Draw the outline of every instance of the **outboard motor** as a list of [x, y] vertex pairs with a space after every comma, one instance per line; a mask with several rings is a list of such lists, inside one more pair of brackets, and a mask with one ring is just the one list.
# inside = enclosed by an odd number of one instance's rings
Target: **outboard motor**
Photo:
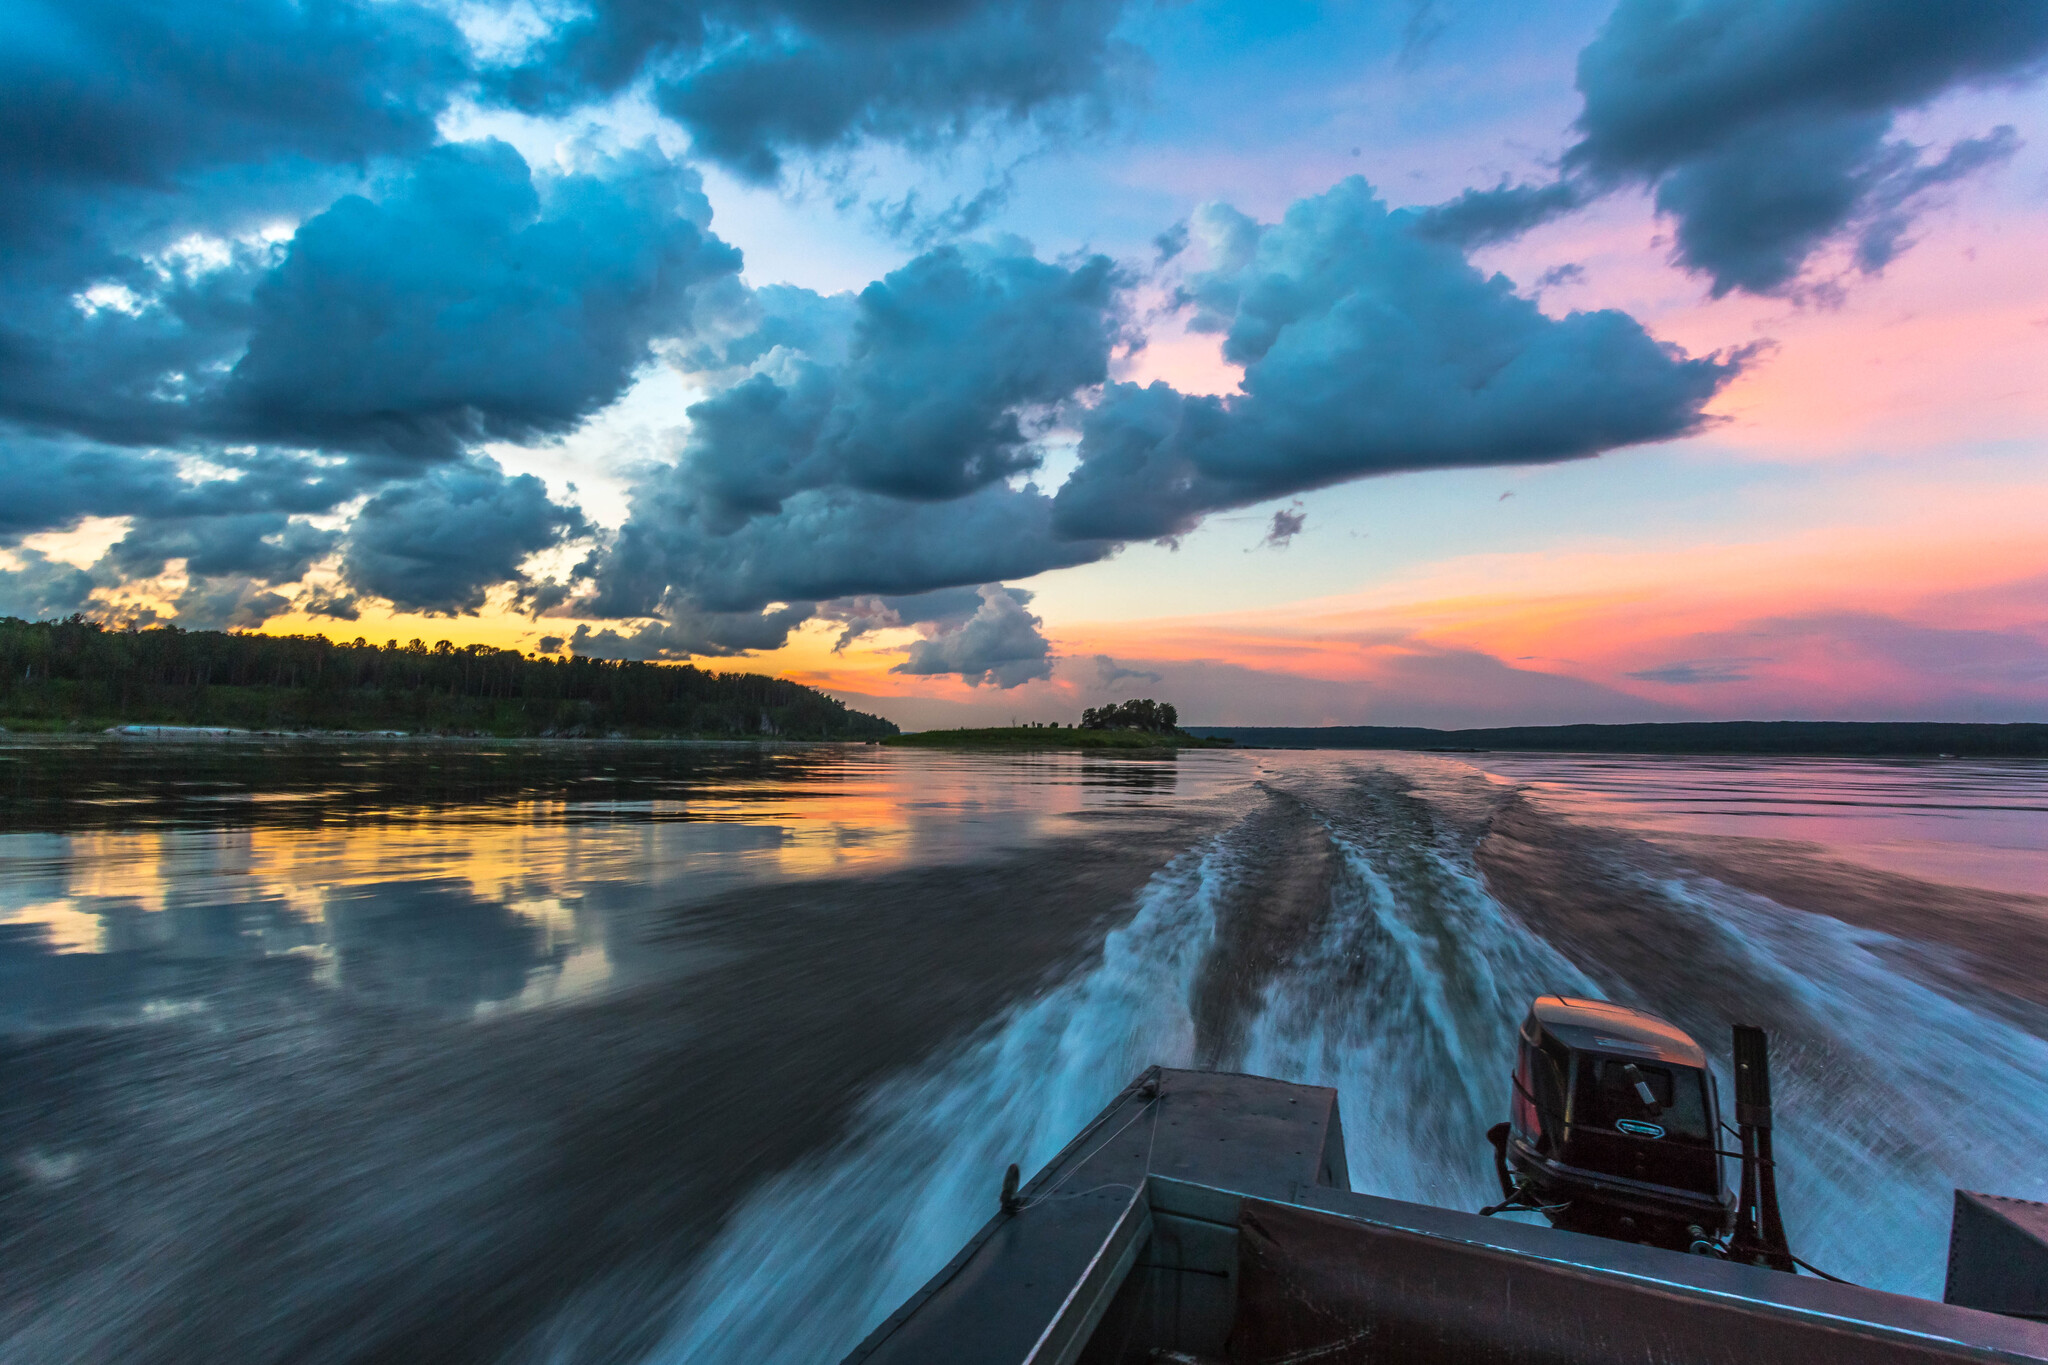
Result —
[[1715, 1083], [1702, 1047], [1675, 1025], [1647, 1013], [1597, 1001], [1544, 995], [1535, 1001], [1520, 1031], [1509, 1122], [1490, 1132], [1505, 1201], [1484, 1212], [1520, 1207], [1541, 1211], [1559, 1228], [1682, 1250], [1725, 1255], [1722, 1238], [1733, 1229], [1736, 1200], [1724, 1179], [1718, 1132], [1720, 1121]]

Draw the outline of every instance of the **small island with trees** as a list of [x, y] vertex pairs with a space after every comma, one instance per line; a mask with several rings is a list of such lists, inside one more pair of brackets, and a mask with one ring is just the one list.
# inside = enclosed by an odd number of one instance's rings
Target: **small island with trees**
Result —
[[904, 747], [1012, 750], [1057, 749], [1148, 751], [1232, 747], [1231, 740], [1199, 737], [1180, 729], [1175, 706], [1150, 699], [1134, 699], [1084, 711], [1080, 723], [1070, 726], [1055, 722], [1015, 726], [922, 731], [890, 737], [883, 743]]

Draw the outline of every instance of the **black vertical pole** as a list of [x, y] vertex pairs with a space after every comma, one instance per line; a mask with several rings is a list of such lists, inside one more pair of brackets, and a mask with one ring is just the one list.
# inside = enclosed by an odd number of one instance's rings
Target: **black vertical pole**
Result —
[[1733, 1026], [1737, 1123], [1741, 1134], [1743, 1158], [1742, 1189], [1734, 1240], [1738, 1256], [1786, 1272], [1795, 1272], [1778, 1206], [1772, 1146], [1772, 1122], [1767, 1035], [1759, 1026], [1737, 1025]]

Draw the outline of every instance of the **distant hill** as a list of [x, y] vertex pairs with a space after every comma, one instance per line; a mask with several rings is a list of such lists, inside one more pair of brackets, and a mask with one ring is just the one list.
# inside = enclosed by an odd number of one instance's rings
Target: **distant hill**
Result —
[[1183, 727], [1193, 734], [1229, 739], [1251, 747], [1410, 750], [1451, 749], [1642, 753], [1879, 756], [2048, 757], [2048, 724], [2022, 723], [2000, 724], [1913, 722], [1737, 721], [1545, 726], [1442, 730], [1414, 727]]
[[21, 729], [97, 729], [121, 723], [283, 730], [376, 730], [501, 736], [772, 737], [803, 739], [879, 739], [896, 733], [899, 727], [800, 684], [759, 674], [710, 672], [686, 665], [539, 658], [479, 645], [338, 643], [321, 636], [276, 636], [177, 629], [110, 630], [83, 619], [37, 622], [0, 617], [0, 725]]

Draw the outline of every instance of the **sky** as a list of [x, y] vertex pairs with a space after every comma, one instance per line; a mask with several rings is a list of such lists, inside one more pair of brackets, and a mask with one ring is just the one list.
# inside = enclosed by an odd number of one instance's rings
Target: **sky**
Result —
[[785, 674], [912, 728], [1063, 719], [1108, 700], [1156, 695], [1196, 725], [1495, 724], [1742, 718], [2048, 720], [2048, 0], [1422, 0], [1232, 3], [1209, 0], [219, 0], [13, 0], [0, 21], [0, 614], [495, 646]]

